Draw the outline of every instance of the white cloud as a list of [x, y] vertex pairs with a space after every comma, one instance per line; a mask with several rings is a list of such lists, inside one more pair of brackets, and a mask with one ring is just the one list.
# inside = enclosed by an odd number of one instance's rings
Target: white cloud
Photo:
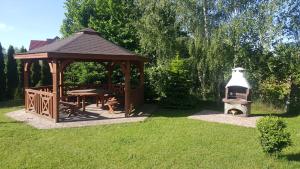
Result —
[[12, 26], [8, 25], [4, 23], [1, 23], [0, 21], [0, 32], [8, 32], [13, 30], [15, 28]]

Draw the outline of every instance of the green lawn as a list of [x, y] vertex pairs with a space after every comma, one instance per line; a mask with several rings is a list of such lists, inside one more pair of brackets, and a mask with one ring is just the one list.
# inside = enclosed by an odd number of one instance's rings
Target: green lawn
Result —
[[[127, 124], [122, 124], [76, 128], [45, 130], [39, 130], [22, 123], [15, 122], [4, 115], [7, 112], [15, 110], [19, 108], [20, 103], [0, 103], [0, 169], [17, 168], [66, 168], [123, 168], [185, 168], [189, 169], [196, 168], [239, 168], [251, 169], [256, 168], [300, 168], [300, 117], [295, 116], [285, 117], [284, 120], [288, 122], [289, 129], [292, 134], [293, 146], [284, 151], [283, 155], [278, 160], [264, 155], [258, 143], [256, 129], [193, 120], [185, 118], [186, 116], [201, 109], [186, 111], [158, 110], [153, 116], [144, 122]], [[266, 114], [271, 111], [278, 113], [275, 109], [269, 108], [265, 108], [260, 104], [253, 105], [253, 112], [257, 114]], [[203, 104], [202, 108], [210, 105], [208, 104]]]

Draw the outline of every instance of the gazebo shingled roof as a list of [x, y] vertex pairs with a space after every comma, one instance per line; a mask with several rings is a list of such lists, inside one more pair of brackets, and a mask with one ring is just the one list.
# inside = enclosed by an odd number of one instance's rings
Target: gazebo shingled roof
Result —
[[[26, 53], [16, 54], [14, 58], [23, 60], [24, 70], [25, 107], [26, 112], [34, 111], [37, 114], [50, 118], [57, 122], [59, 121], [59, 104], [64, 95], [64, 69], [70, 64], [77, 61], [86, 61], [107, 62], [106, 66], [108, 73], [108, 87], [111, 88], [112, 86], [111, 74], [115, 65], [120, 65], [122, 71], [124, 75], [124, 87], [125, 103], [124, 108], [126, 117], [128, 116], [133, 106], [143, 104], [144, 96], [144, 62], [149, 59], [135, 54], [126, 49], [119, 46], [103, 38], [94, 30], [86, 28], [64, 39], [58, 40], [46, 45], [32, 49]], [[30, 67], [35, 60], [43, 60], [49, 63], [50, 70], [52, 74], [52, 87], [43, 89], [42, 88], [38, 89], [30, 88], [29, 78], [30, 72]], [[140, 75], [140, 83], [138, 87], [134, 89], [131, 88], [130, 80], [131, 78], [131, 65], [136, 65]]]
[[116, 60], [128, 60], [147, 61], [146, 57], [139, 56], [126, 49], [115, 44], [103, 38], [95, 31], [89, 28], [86, 28], [64, 39], [58, 40], [50, 44], [45, 45], [41, 47], [31, 50], [26, 53], [22, 54], [17, 54], [16, 57], [17, 59], [38, 58], [58, 58], [79, 59], [93, 59]]

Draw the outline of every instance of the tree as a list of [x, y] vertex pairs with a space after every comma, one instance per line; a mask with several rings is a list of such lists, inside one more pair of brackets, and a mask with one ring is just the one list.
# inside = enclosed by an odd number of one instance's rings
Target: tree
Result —
[[138, 35], [140, 39], [140, 44], [142, 53], [149, 56], [154, 62], [156, 61], [163, 62], [175, 56], [176, 50], [176, 40], [178, 36], [180, 31], [180, 27], [178, 27], [176, 20], [176, 14], [177, 2], [168, 0], [155, 1], [143, 0], [138, 2], [139, 8], [143, 11], [143, 15], [137, 24], [138, 31]]
[[48, 62], [49, 61], [42, 61], [41, 74], [41, 85], [45, 86], [53, 84], [52, 83], [52, 78], [49, 65]]
[[85, 27], [90, 27], [99, 32], [101, 36], [130, 50], [136, 50], [138, 47], [138, 42], [136, 30], [134, 23], [139, 17], [139, 11], [136, 7], [135, 0], [126, 0], [122, 1], [116, 0], [66, 0], [65, 5], [66, 10], [65, 17], [67, 17], [63, 20], [63, 24], [61, 27], [61, 31], [64, 36], [67, 36]]
[[[122, 1], [112, 0], [67, 0], [65, 7], [67, 11], [61, 30], [65, 37], [85, 27], [91, 27], [100, 33], [104, 38], [150, 58], [150, 63], [145, 67], [152, 67], [145, 72], [160, 71], [163, 78], [170, 62], [178, 52], [188, 63], [192, 86], [192, 92], [204, 99], [221, 100], [225, 84], [231, 73], [231, 69], [238, 66], [246, 68], [253, 91], [253, 98], [272, 95], [271, 90], [261, 91], [263, 86], [279, 82], [285, 82], [274, 86], [281, 86], [290, 83], [291, 92], [289, 97], [291, 102], [296, 103], [300, 97], [300, 86], [297, 81], [300, 76], [300, 69], [296, 66], [298, 62], [292, 58], [290, 60], [286, 44], [291, 43], [299, 44], [299, 26], [300, 0], [245, 0], [241, 1], [225, 0], [183, 0], [179, 1], [169, 0], [126, 0]], [[92, 72], [97, 70], [84, 64], [74, 64], [67, 69], [66, 78], [74, 84], [74, 80], [81, 83], [99, 81], [95, 74], [88, 78], [83, 78], [83, 72]], [[149, 73], [147, 85], [155, 90], [157, 83], [153, 82]], [[293, 51], [293, 57], [298, 55]], [[278, 48], [283, 45], [281, 52]]]
[[5, 68], [4, 57], [3, 50], [0, 42], [0, 100], [4, 100], [6, 91], [6, 83]]
[[36, 61], [32, 63], [31, 70], [31, 76], [30, 78], [31, 82], [31, 86], [35, 86], [40, 85], [41, 77], [41, 66], [39, 61]]
[[[99, 33], [102, 37], [130, 50], [134, 51], [138, 51], [139, 47], [139, 40], [137, 34], [137, 30], [135, 24], [137, 20], [139, 20], [140, 15], [140, 11], [137, 7], [135, 0], [126, 0], [122, 1], [116, 0], [67, 0], [65, 3], [65, 10], [66, 8], [65, 18], [61, 27], [61, 31], [64, 36], [68, 36], [73, 33], [78, 31], [83, 28], [88, 27], [92, 28]], [[98, 81], [101, 81], [103, 74], [100, 73], [99, 69], [103, 70], [101, 66], [95, 65], [91, 63], [77, 63], [75, 64], [71, 64], [67, 69], [65, 75], [66, 83], [70, 83], [74, 85], [76, 83], [80, 83], [80, 84], [89, 82], [94, 83]]]
[[[24, 65], [22, 61], [21, 60], [17, 60], [18, 68], [19, 81], [17, 89], [17, 93], [16, 96], [21, 99], [23, 98], [24, 92], [24, 81], [23, 83], [24, 79]], [[22, 46], [19, 51], [19, 53], [25, 53], [27, 52], [26, 48], [23, 47], [25, 46]]]
[[16, 60], [14, 58], [15, 51], [13, 47], [14, 46], [9, 46], [7, 53], [7, 95], [8, 99], [13, 99], [16, 93], [16, 91], [18, 84], [18, 73]]

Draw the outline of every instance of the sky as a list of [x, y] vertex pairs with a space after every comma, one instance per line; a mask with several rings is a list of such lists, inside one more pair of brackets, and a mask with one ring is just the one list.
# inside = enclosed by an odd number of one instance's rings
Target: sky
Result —
[[0, 42], [2, 46], [7, 49], [10, 45], [12, 45], [19, 48], [23, 45], [27, 50], [29, 47], [30, 40], [43, 40], [57, 36], [61, 37], [60, 28], [62, 24], [64, 17], [64, 0], [0, 0]]

